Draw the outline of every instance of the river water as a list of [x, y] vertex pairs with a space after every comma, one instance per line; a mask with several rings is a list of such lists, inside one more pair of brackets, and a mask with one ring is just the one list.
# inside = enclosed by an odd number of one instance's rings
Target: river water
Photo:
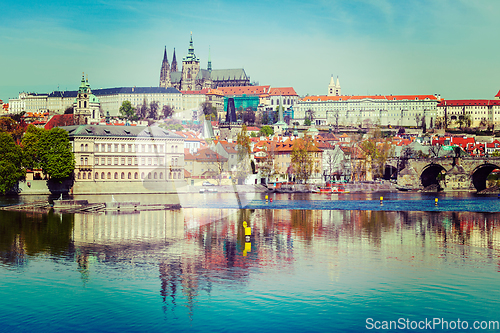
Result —
[[[439, 196], [437, 206], [435, 196], [419, 194], [355, 194], [347, 195], [291, 194], [269, 195], [267, 202], [263, 193], [253, 196], [210, 193], [179, 195], [184, 208], [172, 211], [115, 212], [84, 214], [70, 214], [0, 211], [0, 332], [230, 332], [247, 331], [270, 332], [346, 332], [375, 331], [385, 323], [403, 331], [422, 331], [426, 320], [433, 323], [436, 331], [457, 331], [457, 326], [470, 329], [473, 325], [492, 328], [500, 318], [498, 308], [500, 297], [500, 200], [495, 197], [478, 197], [468, 194]], [[245, 241], [243, 221], [247, 221], [252, 230], [250, 242]], [[2, 205], [36, 198], [3, 198]]]

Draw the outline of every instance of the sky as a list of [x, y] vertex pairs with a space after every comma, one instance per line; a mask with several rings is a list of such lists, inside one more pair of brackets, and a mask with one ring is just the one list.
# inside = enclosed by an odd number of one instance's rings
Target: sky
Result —
[[500, 29], [500, 0], [436, 0], [392, 1], [388, 0], [260, 1], [193, 1], [151, 1], [109, 0], [68, 1], [0, 0], [2, 15], [0, 22], [0, 99], [16, 98], [20, 92], [48, 93], [57, 90], [77, 90], [83, 71], [87, 76], [92, 89], [131, 86], [157, 86], [165, 45], [170, 63], [174, 47], [179, 66], [188, 49], [191, 31], [196, 54], [200, 59], [202, 69], [207, 67], [209, 47], [213, 69], [244, 68], [252, 82], [275, 87], [293, 87], [300, 96], [326, 94], [331, 75], [339, 78], [343, 95], [438, 94], [447, 99], [493, 99], [500, 89], [500, 44], [498, 40]]

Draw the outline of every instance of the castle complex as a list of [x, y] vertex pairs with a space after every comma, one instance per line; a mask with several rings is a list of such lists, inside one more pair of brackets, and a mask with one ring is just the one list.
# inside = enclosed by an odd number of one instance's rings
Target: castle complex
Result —
[[175, 49], [173, 55], [172, 64], [170, 67], [165, 47], [164, 55], [160, 72], [160, 82], [159, 86], [165, 88], [174, 87], [181, 91], [186, 91], [199, 90], [207, 88], [229, 87], [236, 86], [246, 86], [250, 85], [250, 78], [246, 74], [243, 68], [235, 69], [222, 69], [218, 70], [212, 69], [210, 54], [208, 60], [207, 69], [200, 69], [200, 60], [196, 56], [194, 52], [193, 40], [191, 35], [187, 56], [183, 58], [181, 71], [178, 71]]

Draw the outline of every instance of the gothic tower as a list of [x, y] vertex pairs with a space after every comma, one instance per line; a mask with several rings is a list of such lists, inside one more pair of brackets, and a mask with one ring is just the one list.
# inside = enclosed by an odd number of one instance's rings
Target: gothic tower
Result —
[[175, 47], [174, 49], [172, 62], [171, 71], [171, 72], [175, 72], [179, 71], [177, 69], [177, 63], [175, 51]]
[[165, 87], [166, 88], [171, 86], [170, 71], [170, 66], [168, 61], [166, 47], [165, 48], [164, 55], [162, 63], [162, 65], [160, 73], [160, 82], [159, 86], [161, 87]]
[[181, 79], [182, 84], [181, 85], [181, 90], [196, 90], [196, 78], [200, 70], [200, 62], [194, 53], [194, 49], [192, 37], [192, 32], [191, 34], [190, 45], [188, 49], [188, 55], [183, 58], [182, 72]]

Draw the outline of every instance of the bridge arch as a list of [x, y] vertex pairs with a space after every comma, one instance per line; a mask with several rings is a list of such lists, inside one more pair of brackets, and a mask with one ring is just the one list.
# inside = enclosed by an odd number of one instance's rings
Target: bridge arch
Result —
[[478, 192], [483, 190], [487, 188], [486, 183], [487, 178], [490, 173], [494, 170], [496, 169], [500, 169], [500, 167], [497, 165], [489, 163], [485, 163], [483, 164], [478, 166], [473, 170], [472, 175], [472, 182], [474, 186]]
[[446, 173], [446, 169], [442, 166], [439, 164], [431, 163], [423, 168], [420, 177], [421, 183], [424, 188], [425, 188], [432, 185], [437, 185], [438, 190], [442, 190], [438, 176], [444, 172], [445, 173]]

